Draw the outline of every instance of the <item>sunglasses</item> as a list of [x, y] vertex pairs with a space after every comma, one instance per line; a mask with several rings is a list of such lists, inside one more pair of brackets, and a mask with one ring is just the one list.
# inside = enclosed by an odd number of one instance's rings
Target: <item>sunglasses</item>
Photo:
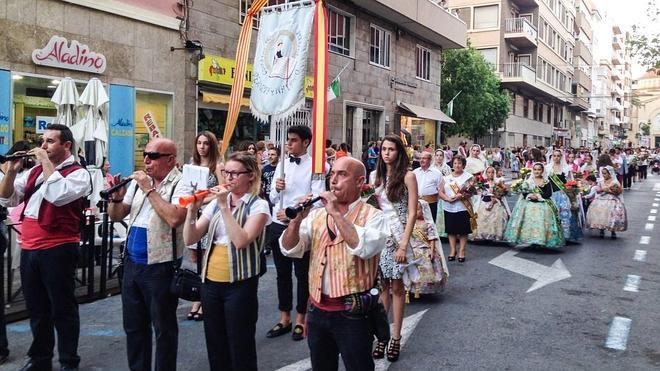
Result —
[[221, 170], [221, 175], [228, 178], [236, 178], [243, 174], [248, 174], [252, 172], [250, 171], [242, 171], [236, 172]]
[[164, 156], [173, 156], [173, 154], [165, 153], [153, 152], [143, 151], [143, 157], [147, 157], [152, 160], [156, 160]]

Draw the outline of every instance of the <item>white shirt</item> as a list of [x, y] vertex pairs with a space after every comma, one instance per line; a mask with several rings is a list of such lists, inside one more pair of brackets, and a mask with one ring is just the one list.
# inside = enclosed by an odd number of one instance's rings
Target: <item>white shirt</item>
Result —
[[[300, 165], [290, 161], [289, 157], [284, 159], [285, 189], [281, 192], [276, 191], [276, 179], [281, 178], [282, 161], [278, 163], [273, 178], [269, 195], [271, 202], [274, 205], [272, 211], [272, 220], [277, 223], [285, 225], [276, 218], [277, 213], [280, 209], [280, 198], [283, 198], [283, 208], [297, 205], [297, 200], [302, 197], [310, 193], [316, 196], [325, 191], [325, 180], [312, 180], [312, 159], [310, 155], [305, 154], [300, 157]], [[326, 175], [329, 166], [326, 163]]]
[[[443, 182], [444, 192], [448, 197], [452, 197], [456, 195], [450, 185], [453, 183], [457, 184], [459, 189], [462, 188], [465, 183], [471, 176], [471, 174], [465, 171], [459, 176], [455, 177], [451, 174], [443, 178]], [[443, 202], [443, 210], [448, 212], [457, 213], [455, 212], [465, 211], [466, 209], [461, 200], [457, 200], [453, 202]]]
[[[364, 260], [368, 259], [380, 253], [385, 246], [387, 240], [390, 235], [389, 228], [382, 212], [378, 211], [372, 217], [367, 220], [364, 227], [354, 225], [358, 236], [358, 245], [354, 248], [350, 248], [345, 244], [347, 252], [352, 255]], [[312, 222], [321, 210], [317, 209], [312, 211], [301, 223], [299, 231], [299, 239], [298, 244], [288, 251], [282, 246], [283, 234], [279, 240], [280, 248], [283, 255], [294, 258], [302, 258], [305, 252], [311, 250], [312, 226]], [[330, 279], [327, 269], [324, 269], [322, 287], [322, 294], [330, 294]], [[351, 212], [358, 203], [359, 199], [349, 205], [348, 211], [345, 215]], [[342, 236], [340, 232], [337, 228], [336, 232], [338, 236]]]
[[[43, 173], [37, 177], [36, 184], [43, 183], [43, 185], [33, 194], [25, 208], [24, 214], [27, 218], [38, 219], [41, 202], [45, 200], [58, 207], [68, 204], [80, 198], [85, 197], [91, 193], [91, 180], [89, 172], [83, 168], [74, 171], [65, 178], [60, 174], [59, 170], [66, 166], [73, 164], [75, 160], [73, 155], [72, 155], [55, 168], [55, 172], [49, 176], [45, 183], [43, 180]], [[8, 198], [0, 198], [0, 205], [7, 207], [12, 207], [18, 205], [23, 199], [28, 178], [31, 173], [35, 168], [22, 172], [14, 181], [14, 193]]]
[[413, 171], [417, 181], [418, 187], [419, 196], [437, 195], [439, 190], [440, 184], [442, 180], [442, 173], [438, 170], [432, 167], [425, 170], [420, 167]]
[[[271, 224], [270, 211], [268, 202], [258, 197], [253, 203], [250, 208], [249, 212], [247, 216], [248, 218], [254, 215], [265, 214], [269, 217], [265, 225]], [[220, 218], [215, 231], [213, 244], [222, 244], [228, 246], [231, 241], [226, 231], [226, 227], [223, 218]], [[213, 199], [209, 204], [204, 207], [201, 217], [206, 218], [210, 222], [216, 213], [221, 211], [217, 206], [217, 199]], [[239, 206], [239, 202], [244, 203], [248, 201], [251, 195], [252, 194], [246, 193], [237, 203], [237, 207]], [[229, 207], [230, 200], [228, 196], [227, 203]]]
[[[134, 227], [148, 228], [150, 219], [154, 212], [155, 212], [148, 198], [145, 196], [145, 200], [141, 208], [132, 225]], [[177, 183], [177, 184], [174, 190], [171, 202], [173, 204], [178, 205], [178, 200], [180, 196], [190, 195], [192, 193], [192, 189], [190, 186], [186, 186], [182, 180]], [[123, 200], [123, 204], [131, 206], [138, 187], [134, 179], [129, 183], [128, 188]]]

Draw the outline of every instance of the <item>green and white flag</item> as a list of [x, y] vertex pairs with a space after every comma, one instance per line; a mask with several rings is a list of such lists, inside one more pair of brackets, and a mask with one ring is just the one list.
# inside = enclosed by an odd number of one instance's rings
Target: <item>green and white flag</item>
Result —
[[328, 103], [329, 102], [340, 96], [341, 92], [340, 79], [338, 75], [331, 83], [328, 88], [327, 99]]

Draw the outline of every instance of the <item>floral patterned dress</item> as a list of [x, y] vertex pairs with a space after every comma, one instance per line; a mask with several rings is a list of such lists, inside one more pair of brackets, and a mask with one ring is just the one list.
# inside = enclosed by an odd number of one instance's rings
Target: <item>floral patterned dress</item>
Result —
[[571, 201], [563, 189], [563, 185], [569, 177], [569, 174], [561, 173], [555, 173], [550, 175], [550, 184], [552, 188], [552, 199], [557, 207], [565, 240], [571, 242], [579, 242], [583, 236], [582, 226], [580, 222], [579, 209], [575, 209], [572, 205]]
[[484, 189], [481, 195], [481, 201], [477, 210], [477, 229], [470, 235], [470, 239], [475, 240], [485, 240], [500, 241], [504, 240], [504, 234], [509, 217], [507, 210], [502, 200], [496, 198], [492, 194], [491, 188], [494, 186], [494, 182], [484, 183]]
[[541, 188], [542, 201], [532, 201], [527, 199], [525, 194], [521, 195], [513, 210], [504, 234], [504, 239], [515, 246], [525, 246], [536, 245], [552, 249], [556, 249], [565, 245], [565, 241], [558, 215], [557, 208], [551, 198], [552, 192], [549, 182]]
[[440, 240], [434, 223], [431, 214], [430, 208], [424, 200], [420, 201], [423, 211], [424, 219], [416, 221], [415, 227], [411, 236], [411, 243], [414, 253], [414, 258], [420, 260], [418, 267], [419, 277], [417, 282], [413, 283], [411, 290], [416, 296], [419, 294], [431, 294], [440, 292], [443, 288], [447, 281], [448, 275], [447, 266], [444, 257]]
[[[620, 196], [607, 192], [598, 192], [588, 209], [586, 219], [586, 226], [590, 229], [594, 229], [605, 230], [614, 232], [627, 231], [627, 212], [624, 204]], [[604, 185], [600, 181], [599, 186]]]

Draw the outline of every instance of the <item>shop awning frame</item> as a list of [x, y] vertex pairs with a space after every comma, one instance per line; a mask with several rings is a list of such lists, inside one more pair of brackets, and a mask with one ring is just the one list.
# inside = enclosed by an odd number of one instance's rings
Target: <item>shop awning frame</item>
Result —
[[440, 110], [437, 109], [424, 107], [411, 104], [410, 103], [400, 102], [398, 105], [400, 108], [414, 115], [419, 118], [434, 120], [439, 121], [445, 123], [451, 123], [455, 124], [455, 121]]

